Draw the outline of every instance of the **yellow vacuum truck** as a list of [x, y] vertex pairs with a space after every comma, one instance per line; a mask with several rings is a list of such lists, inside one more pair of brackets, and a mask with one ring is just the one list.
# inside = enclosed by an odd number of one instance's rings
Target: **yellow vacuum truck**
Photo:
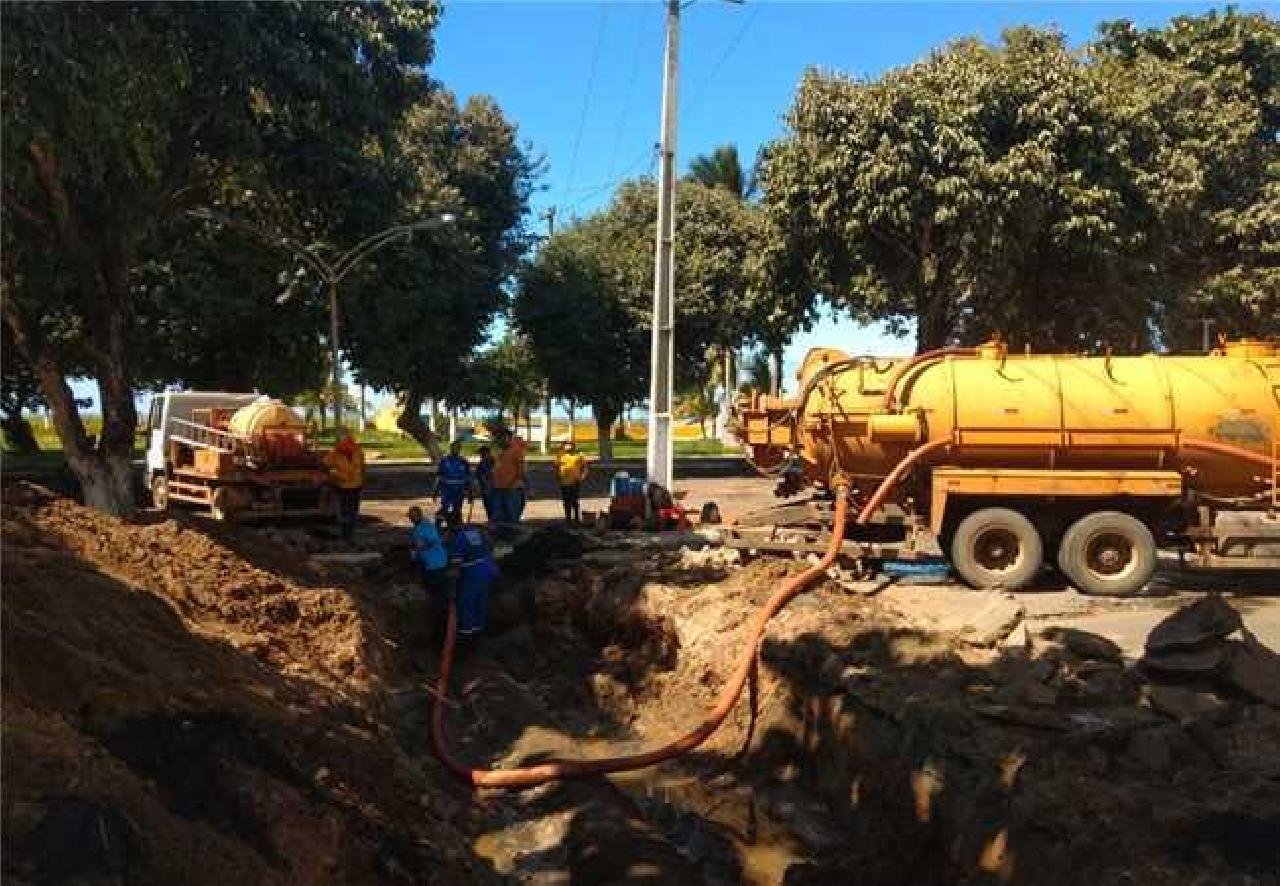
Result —
[[[859, 516], [845, 543], [846, 553], [861, 560], [917, 558], [935, 544], [971, 586], [1016, 589], [1032, 581], [1046, 562], [1054, 562], [1078, 588], [1089, 593], [1131, 594], [1151, 579], [1160, 547], [1178, 551], [1193, 566], [1280, 569], [1280, 355], [1272, 342], [1228, 341], [1206, 356], [1086, 356], [1014, 354], [998, 341], [973, 349], [951, 348], [900, 359], [855, 358], [828, 348], [809, 352], [798, 375], [799, 393], [787, 399], [753, 395], [738, 404], [738, 423], [750, 457], [760, 470], [778, 477], [780, 495], [791, 496], [807, 486], [827, 492], [847, 483]], [[729, 543], [744, 549], [818, 551], [832, 508], [820, 495], [811, 501], [750, 516], [732, 531]]]

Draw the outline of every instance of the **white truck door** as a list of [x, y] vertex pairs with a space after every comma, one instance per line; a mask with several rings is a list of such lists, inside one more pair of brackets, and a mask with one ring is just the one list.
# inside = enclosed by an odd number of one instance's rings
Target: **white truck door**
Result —
[[155, 394], [151, 399], [147, 422], [149, 432], [146, 465], [148, 478], [165, 470], [165, 451], [166, 427], [168, 416], [168, 396], [164, 394]]

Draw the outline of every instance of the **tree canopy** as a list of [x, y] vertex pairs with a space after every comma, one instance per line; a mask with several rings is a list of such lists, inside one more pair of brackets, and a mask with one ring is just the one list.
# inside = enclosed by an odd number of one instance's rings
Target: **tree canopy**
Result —
[[[392, 195], [396, 184], [377, 156], [385, 150], [400, 113], [429, 89], [421, 67], [431, 59], [434, 3], [254, 4], [229, 15], [215, 3], [5, 3], [2, 61], [5, 104], [3, 136], [4, 320], [39, 382], [68, 458], [90, 504], [119, 513], [132, 507], [131, 458], [136, 420], [133, 393], [143, 374], [141, 353], [166, 346], [151, 335], [163, 322], [146, 322], [146, 308], [168, 308], [168, 299], [145, 299], [137, 278], [146, 266], [165, 263], [182, 228], [173, 222], [194, 205], [254, 204], [259, 194], [313, 236], [338, 239], [373, 228], [385, 215], [385, 204], [375, 199], [349, 201], [349, 194]], [[71, 364], [80, 364], [97, 381], [103, 415], [102, 431], [95, 444], [86, 433], [66, 380]], [[170, 369], [180, 370], [184, 355], [170, 350]]]
[[919, 350], [1002, 332], [1044, 349], [1187, 343], [1187, 330], [1208, 308], [1236, 333], [1264, 334], [1275, 329], [1277, 230], [1276, 72], [1280, 30], [1267, 16], [1231, 12], [1176, 19], [1166, 30], [1139, 32], [1123, 22], [1108, 26], [1087, 53], [1072, 52], [1056, 31], [1012, 28], [998, 45], [959, 40], [920, 62], [869, 81], [813, 71], [807, 73], [787, 118], [789, 134], [766, 148], [761, 165], [762, 199], [779, 233], [775, 261], [801, 281], [800, 291], [825, 295], [863, 321], [882, 321], [899, 330], [914, 321]]

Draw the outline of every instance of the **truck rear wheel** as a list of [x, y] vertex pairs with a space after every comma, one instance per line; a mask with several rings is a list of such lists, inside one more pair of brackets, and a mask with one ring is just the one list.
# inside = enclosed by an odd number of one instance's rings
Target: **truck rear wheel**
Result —
[[984, 508], [971, 513], [960, 522], [951, 541], [951, 562], [964, 581], [975, 588], [1001, 588], [1015, 590], [1029, 584], [1039, 572], [1043, 564], [1043, 544], [1039, 532], [1029, 519], [1017, 511], [1001, 508]]
[[1091, 594], [1124, 596], [1134, 594], [1146, 585], [1154, 573], [1157, 561], [1156, 544], [1150, 529], [1132, 515], [1116, 511], [1101, 511], [1086, 515], [1072, 524], [1063, 537], [1058, 554], [1058, 566], [1080, 592]]

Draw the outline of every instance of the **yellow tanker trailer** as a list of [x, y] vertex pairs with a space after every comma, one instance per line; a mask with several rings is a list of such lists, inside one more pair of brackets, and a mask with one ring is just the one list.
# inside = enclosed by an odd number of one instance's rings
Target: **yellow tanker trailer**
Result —
[[[931, 535], [963, 579], [978, 587], [1021, 588], [1053, 560], [1078, 588], [1093, 593], [1131, 594], [1151, 579], [1160, 546], [1178, 549], [1200, 567], [1280, 568], [1280, 467], [1280, 355], [1270, 342], [1227, 342], [1208, 356], [1082, 356], [1013, 354], [997, 341], [975, 349], [948, 349], [904, 359], [853, 358], [830, 349], [810, 351], [799, 373], [799, 393], [788, 399], [754, 396], [739, 405], [738, 416], [745, 443], [756, 466], [779, 477], [779, 494], [790, 495], [807, 486], [848, 492], [859, 512], [844, 550], [859, 558], [911, 558], [928, 549]], [[831, 507], [820, 499], [747, 519], [730, 543], [757, 549], [817, 550], [823, 541], [815, 535], [778, 537], [755, 526], [793, 523], [819, 532]]]

